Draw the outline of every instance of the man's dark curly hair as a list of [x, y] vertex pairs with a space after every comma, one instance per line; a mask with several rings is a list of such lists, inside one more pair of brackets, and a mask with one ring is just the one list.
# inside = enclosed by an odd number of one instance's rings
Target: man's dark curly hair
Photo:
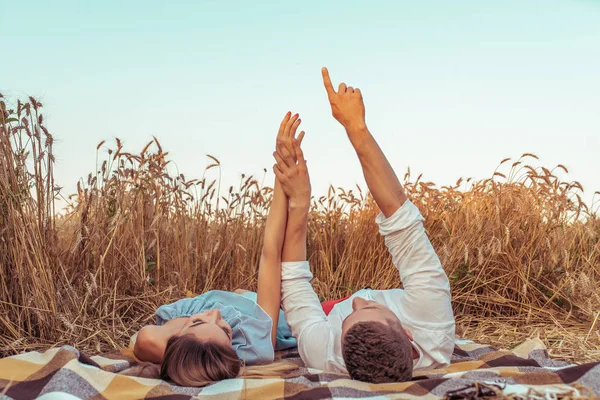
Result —
[[391, 319], [387, 319], [387, 324], [373, 321], [364, 321], [356, 323], [346, 333], [342, 341], [342, 353], [348, 372], [352, 378], [361, 381], [375, 383], [402, 382], [411, 380], [413, 367], [412, 346], [406, 333], [399, 322]]

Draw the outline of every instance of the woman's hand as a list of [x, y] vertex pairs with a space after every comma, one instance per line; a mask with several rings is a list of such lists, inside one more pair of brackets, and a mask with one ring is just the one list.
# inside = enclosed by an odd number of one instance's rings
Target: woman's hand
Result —
[[304, 208], [308, 208], [310, 204], [311, 192], [311, 185], [306, 163], [301, 147], [301, 142], [304, 132], [301, 133], [298, 139], [294, 138], [290, 140], [292, 152], [288, 151], [288, 142], [283, 147], [283, 155], [278, 151], [273, 154], [277, 162], [274, 166], [274, 172], [290, 202], [290, 208], [294, 208], [299, 207]]
[[296, 132], [301, 122], [298, 114], [291, 115], [289, 111], [284, 117], [280, 125], [276, 142], [276, 152], [284, 159], [290, 159], [295, 163], [297, 160], [293, 146], [293, 140], [297, 139], [301, 144], [305, 133], [303, 130], [296, 138]]

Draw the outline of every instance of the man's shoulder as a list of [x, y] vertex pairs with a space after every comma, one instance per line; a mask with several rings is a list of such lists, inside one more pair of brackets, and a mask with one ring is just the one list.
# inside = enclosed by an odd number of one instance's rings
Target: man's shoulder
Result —
[[350, 298], [355, 297], [360, 297], [369, 299], [376, 300], [375, 296], [380, 295], [398, 295], [404, 292], [404, 290], [400, 288], [384, 289], [373, 289], [368, 287], [359, 290], [350, 296]]
[[377, 290], [366, 289], [371, 298], [377, 302], [386, 306], [392, 309], [397, 308], [397, 306], [403, 302], [404, 295], [405, 293], [404, 289], [396, 288], [391, 289], [387, 289]]

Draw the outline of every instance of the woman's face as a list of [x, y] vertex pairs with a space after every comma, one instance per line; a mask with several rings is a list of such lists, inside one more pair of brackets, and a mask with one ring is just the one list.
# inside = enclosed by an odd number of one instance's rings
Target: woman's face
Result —
[[178, 335], [192, 335], [202, 342], [207, 341], [223, 345], [232, 345], [232, 329], [222, 317], [218, 309], [213, 309], [188, 317]]

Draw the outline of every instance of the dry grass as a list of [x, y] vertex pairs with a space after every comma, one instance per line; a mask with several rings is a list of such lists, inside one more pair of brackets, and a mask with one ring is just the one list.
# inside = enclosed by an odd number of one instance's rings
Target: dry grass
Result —
[[[126, 153], [119, 142], [78, 187], [65, 214], [58, 216], [53, 205], [58, 192], [53, 179], [52, 136], [43, 125], [39, 102], [32, 98], [27, 103], [18, 103], [15, 110], [4, 109], [0, 118], [0, 356], [66, 343], [94, 353], [126, 345], [130, 335], [150, 320], [156, 306], [188, 294], [214, 289], [254, 288], [264, 220], [272, 192], [252, 176], [241, 178], [239, 186], [221, 190], [220, 180], [194, 179], [169, 174], [167, 155], [155, 138], [138, 154]], [[600, 220], [580, 199], [582, 189], [577, 182], [564, 182], [544, 167], [538, 167], [535, 155], [525, 155], [511, 165], [506, 159], [490, 179], [441, 188], [405, 174], [406, 193], [423, 212], [430, 237], [450, 277], [459, 333], [480, 341], [508, 347], [531, 335], [539, 335], [559, 359], [584, 361], [600, 359], [600, 289]], [[316, 277], [314, 285], [322, 299], [344, 296], [361, 287], [391, 288], [400, 284], [373, 220], [377, 211], [369, 197], [359, 190], [330, 189], [328, 195], [314, 200], [309, 225], [309, 255]], [[218, 159], [206, 169], [221, 169]], [[96, 150], [105, 154], [103, 142]]]

